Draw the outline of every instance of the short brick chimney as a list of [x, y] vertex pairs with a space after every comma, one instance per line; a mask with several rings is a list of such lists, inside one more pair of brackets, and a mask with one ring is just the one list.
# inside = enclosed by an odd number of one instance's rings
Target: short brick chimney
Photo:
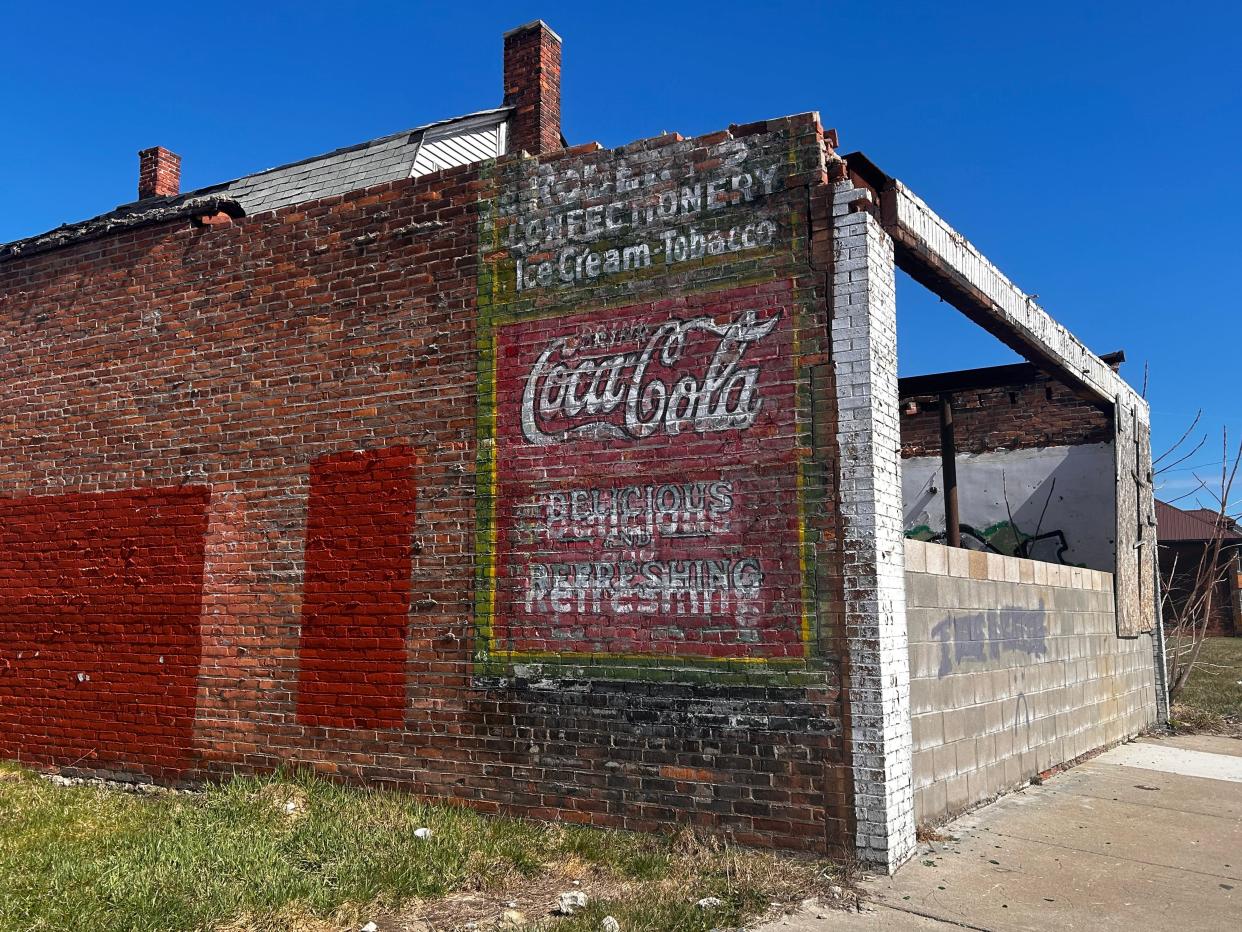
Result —
[[511, 30], [504, 34], [504, 103], [515, 108], [510, 121], [509, 151], [525, 151], [532, 154], [542, 154], [562, 148], [560, 125], [561, 38], [540, 19]]
[[139, 151], [140, 167], [138, 194], [140, 200], [155, 197], [174, 197], [180, 193], [180, 156], [162, 147], [154, 147]]

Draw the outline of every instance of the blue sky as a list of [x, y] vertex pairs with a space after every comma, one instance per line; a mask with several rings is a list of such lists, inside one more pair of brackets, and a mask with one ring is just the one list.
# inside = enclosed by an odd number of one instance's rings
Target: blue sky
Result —
[[[1237, 269], [1242, 186], [1238, 179], [1242, 118], [1242, 11], [1230, 3], [768, 3], [598, 4], [524, 1], [501, 3], [77, 3], [5, 5], [0, 80], [6, 92], [0, 119], [0, 242], [98, 213], [133, 198], [139, 148], [162, 144], [183, 155], [183, 188], [197, 187], [415, 125], [501, 103], [501, 32], [528, 19], [543, 18], [564, 37], [563, 130], [572, 143], [597, 139], [607, 147], [668, 130], [692, 135], [763, 117], [813, 110], [840, 132], [843, 152], [859, 149], [909, 185], [1096, 351], [1127, 350], [1123, 374], [1139, 386], [1147, 364], [1157, 450], [1174, 440], [1200, 407], [1215, 440], [1186, 466], [1217, 463], [1221, 426], [1242, 439], [1238, 368], [1239, 300], [1228, 275]], [[902, 373], [911, 374], [1012, 361], [1013, 354], [908, 281], [899, 288]], [[1185, 470], [1166, 478], [1168, 495], [1192, 480]]]

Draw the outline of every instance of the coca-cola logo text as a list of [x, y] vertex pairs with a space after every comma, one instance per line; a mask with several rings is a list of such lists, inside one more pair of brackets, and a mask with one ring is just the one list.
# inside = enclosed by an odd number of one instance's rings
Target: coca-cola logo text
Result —
[[[755, 310], [744, 310], [723, 325], [710, 316], [668, 321], [656, 329], [638, 351], [589, 356], [578, 354], [576, 342], [569, 336], [556, 339], [541, 352], [526, 380], [521, 403], [521, 420], [524, 437], [532, 444], [547, 445], [574, 439], [637, 441], [661, 432], [672, 437], [687, 429], [701, 433], [750, 428], [764, 403], [758, 392], [759, 365], [742, 365], [747, 350], [774, 331], [781, 313], [760, 322]], [[700, 333], [718, 340], [705, 373], [679, 371], [690, 342]]]

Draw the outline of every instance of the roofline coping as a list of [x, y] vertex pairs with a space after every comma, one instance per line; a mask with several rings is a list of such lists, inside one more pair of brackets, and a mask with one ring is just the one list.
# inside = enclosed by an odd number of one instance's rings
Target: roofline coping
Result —
[[543, 19], [537, 19], [517, 26], [503, 33], [502, 39], [506, 39], [520, 32], [537, 27], [541, 26], [559, 43], [564, 44], [562, 37], [554, 30]]

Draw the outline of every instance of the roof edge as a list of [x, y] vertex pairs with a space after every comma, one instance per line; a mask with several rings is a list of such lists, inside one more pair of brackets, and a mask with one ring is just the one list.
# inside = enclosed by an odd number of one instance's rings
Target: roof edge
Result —
[[217, 210], [227, 212], [234, 216], [244, 216], [240, 203], [230, 198], [222, 196], [209, 201], [209, 197], [242, 181], [374, 146], [403, 136], [423, 133], [453, 124], [479, 120], [489, 116], [505, 117], [514, 109], [509, 106], [500, 106], [432, 122], [222, 181], [168, 198], [127, 202], [101, 214], [5, 243], [0, 243], [0, 262], [38, 253], [107, 235], [110, 231], [161, 222], [199, 211]]
[[[152, 199], [125, 204], [101, 215], [8, 243], [0, 243], [0, 262], [69, 245], [83, 240], [96, 238], [122, 227], [127, 228], [165, 221], [200, 210], [206, 212], [211, 206], [235, 216], [246, 216], [242, 203], [227, 196], [231, 187], [245, 180], [393, 140], [403, 135], [427, 132], [450, 124], [467, 122], [491, 115], [499, 117], [509, 114], [515, 108], [502, 106], [430, 123], [421, 126], [211, 185], [156, 202]], [[695, 136], [690, 139], [742, 138], [756, 133], [786, 131], [805, 125], [820, 127], [818, 111], [803, 112], [742, 124], [732, 124], [728, 128]], [[536, 156], [510, 151], [497, 159], [533, 159], [548, 162], [584, 151], [604, 148], [598, 143], [589, 143]], [[679, 133], [635, 139], [608, 149], [624, 155], [636, 147], [684, 139]]]
[[42, 234], [0, 245], [0, 263], [57, 249], [72, 244], [100, 238], [119, 230], [124, 230], [170, 222], [178, 219], [222, 212], [236, 218], [244, 216], [244, 210], [238, 202], [230, 198], [196, 196], [192, 193], [176, 197], [153, 199], [73, 224], [67, 224]]
[[[899, 394], [902, 398], [966, 390], [1004, 387], [1040, 379], [1062, 382], [1058, 375], [1034, 363], [1025, 361], [1016, 363], [899, 377]], [[1101, 359], [1111, 365], [1120, 365], [1125, 359], [1124, 349], [1099, 355]]]
[[549, 33], [558, 42], [563, 43], [563, 38], [542, 19], [537, 19], [532, 21], [522, 24], [504, 32], [501, 39], [506, 39], [521, 32], [539, 27], [541, 27]]

